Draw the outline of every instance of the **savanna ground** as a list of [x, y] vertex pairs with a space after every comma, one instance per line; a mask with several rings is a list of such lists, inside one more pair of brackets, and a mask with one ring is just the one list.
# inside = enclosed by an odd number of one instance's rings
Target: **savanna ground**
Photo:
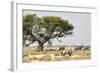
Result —
[[56, 61], [62, 61], [67, 60], [65, 61], [69, 60], [67, 61], [71, 60], [69, 61], [76, 60], [87, 60], [91, 59], [91, 52], [90, 48], [85, 50], [81, 49], [82, 50], [75, 50], [75, 47], [77, 46], [67, 46], [65, 47], [65, 51], [72, 50], [73, 51], [71, 56], [68, 56], [70, 55], [66, 53], [65, 55], [61, 56], [61, 51], [59, 51], [59, 46], [51, 46], [53, 47], [48, 46], [44, 46], [44, 50], [42, 51], [37, 51], [37, 47], [24, 47], [23, 49], [23, 53], [22, 57], [23, 55], [23, 60], [21, 60], [25, 63], [39, 62], [43, 62]]

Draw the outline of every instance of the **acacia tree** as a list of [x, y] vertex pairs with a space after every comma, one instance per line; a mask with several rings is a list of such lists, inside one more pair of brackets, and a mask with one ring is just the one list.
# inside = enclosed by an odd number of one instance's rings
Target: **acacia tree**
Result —
[[[50, 42], [50, 40], [55, 38], [58, 39], [62, 37], [65, 37], [66, 35], [70, 35], [74, 32], [72, 32], [73, 28], [73, 25], [68, 22], [68, 20], [65, 20], [60, 17], [54, 16], [45, 16], [40, 18], [35, 15], [37, 14], [32, 14], [34, 15], [27, 15], [23, 17], [23, 45], [28, 46], [33, 43], [37, 41], [38, 43], [38, 47], [37, 47], [39, 51], [43, 51], [43, 45], [47, 42], [51, 43]], [[25, 44], [26, 40], [29, 40], [30, 42], [29, 44]]]

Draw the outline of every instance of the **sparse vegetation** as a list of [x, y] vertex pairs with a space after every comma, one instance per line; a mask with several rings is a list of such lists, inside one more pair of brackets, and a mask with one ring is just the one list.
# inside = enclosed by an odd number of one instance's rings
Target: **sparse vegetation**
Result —
[[[72, 60], [84, 60], [92, 58], [91, 57], [91, 52], [90, 47], [83, 46], [85, 47], [89, 49], [87, 49], [83, 50], [85, 49], [77, 50], [73, 50], [74, 47], [70, 47], [69, 45], [69, 47], [67, 46], [63, 49], [59, 50], [59, 47], [57, 46], [48, 47], [48, 49], [45, 45], [44, 50], [45, 51], [42, 51], [38, 52], [35, 47], [27, 48], [23, 48], [23, 62], [28, 62], [28, 63], [32, 62], [47, 61], [57, 61]], [[65, 51], [65, 53], [62, 53], [62, 51]]]

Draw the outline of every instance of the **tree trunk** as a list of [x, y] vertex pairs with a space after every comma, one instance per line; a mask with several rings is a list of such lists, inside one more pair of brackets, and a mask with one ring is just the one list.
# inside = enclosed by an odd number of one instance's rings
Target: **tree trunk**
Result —
[[40, 51], [43, 51], [43, 43], [39, 43], [37, 48], [39, 52]]

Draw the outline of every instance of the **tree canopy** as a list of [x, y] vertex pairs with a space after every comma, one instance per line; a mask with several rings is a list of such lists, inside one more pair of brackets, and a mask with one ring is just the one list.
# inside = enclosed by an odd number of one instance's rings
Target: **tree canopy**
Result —
[[[36, 41], [37, 41], [39, 45], [38, 44], [38, 49], [43, 50], [43, 46], [46, 42], [50, 42], [50, 40], [54, 38], [58, 39], [59, 38], [67, 36], [65, 35], [70, 35], [74, 32], [72, 31], [74, 27], [73, 26], [73, 25], [68, 22], [70, 21], [60, 18], [62, 17], [54, 16], [47, 16], [39, 17], [35, 14], [30, 14], [32, 15], [27, 15], [23, 16], [23, 45], [28, 46]], [[29, 40], [31, 42], [28, 44], [24, 43], [27, 41], [25, 40]]]

